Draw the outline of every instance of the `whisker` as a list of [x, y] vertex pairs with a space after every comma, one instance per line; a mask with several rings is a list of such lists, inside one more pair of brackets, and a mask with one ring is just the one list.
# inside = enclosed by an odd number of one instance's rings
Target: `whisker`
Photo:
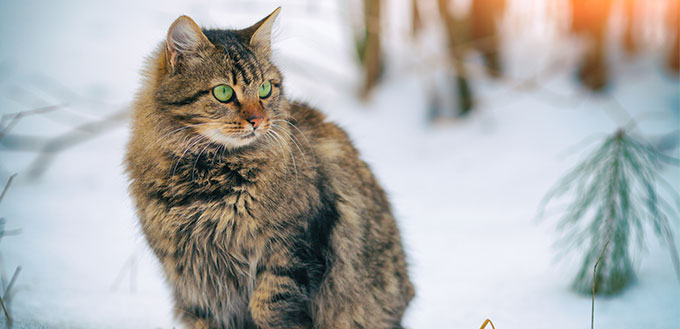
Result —
[[153, 143], [145, 147], [145, 151], [162, 141], [166, 139], [164, 138], [174, 133], [176, 133], [182, 130], [198, 126], [214, 124], [218, 124], [216, 123], [198, 123], [200, 124], [195, 124], [181, 127], [173, 130], [167, 133], [160, 137]]
[[270, 130], [268, 133], [269, 139], [276, 145], [277, 145], [280, 151], [280, 154], [282, 163], [286, 163], [287, 162], [286, 153], [282, 146], [281, 142]]
[[207, 144], [198, 155], [192, 167], [192, 182], [194, 179], [194, 175], [196, 167], [197, 164], [202, 154], [202, 153], [212, 144], [208, 143]]
[[308, 146], [311, 147], [311, 144], [305, 134], [292, 122], [288, 120], [284, 119], [275, 119], [271, 121], [274, 122], [282, 122], [286, 123], [293, 128], [296, 129], [305, 140]]
[[197, 139], [190, 145], [186, 148], [178, 160], [176, 161], [171, 177], [174, 177], [179, 163], [182, 159], [188, 150], [202, 140], [206, 138], [205, 136], [199, 135]]
[[274, 138], [273, 134], [271, 134], [271, 130], [267, 131], [266, 135], [269, 139], [271, 141], [279, 147], [281, 151], [281, 155], [283, 160], [285, 161], [285, 153], [281, 145], [280, 146], [280, 141]]
[[309, 147], [311, 147], [311, 144], [306, 136], [302, 131], [302, 130], [297, 127], [293, 122], [284, 119], [285, 122], [289, 124], [292, 128], [296, 129], [302, 136], [305, 140]]
[[294, 156], [292, 151], [288, 145], [283, 137], [273, 129], [272, 129], [268, 131], [270, 131], [282, 141], [284, 146], [287, 148], [289, 153], [291, 157], [292, 162], [296, 177], [296, 181], [298, 178], [298, 172]]
[[217, 149], [215, 151], [215, 155], [214, 153], [213, 157], [211, 161], [211, 164], [214, 164], [216, 158], [219, 153], [220, 149], [225, 146], [221, 144], [219, 144]]
[[[183, 149], [189, 146], [192, 142], [201, 137], [200, 135], [193, 136], [191, 135], [187, 135], [189, 136], [185, 136], [185, 137], [180, 144], [183, 146], [180, 148], [178, 147], [177, 149]], [[177, 160], [179, 157], [179, 155], [175, 153], [174, 154], [174, 149], [173, 151], [173, 162]]]
[[279, 128], [282, 129], [278, 132], [283, 133], [285, 133], [297, 148], [302, 156], [304, 161], [306, 165], [309, 165], [306, 158], [305, 154], [301, 148], [292, 132], [289, 131], [284, 129], [284, 127], [274, 124], [272, 124], [272, 130], [275, 130], [275, 128]]

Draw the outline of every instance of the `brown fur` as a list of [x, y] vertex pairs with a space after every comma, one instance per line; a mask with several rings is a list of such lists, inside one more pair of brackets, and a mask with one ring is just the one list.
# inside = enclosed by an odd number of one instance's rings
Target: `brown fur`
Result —
[[[345, 133], [315, 109], [286, 100], [283, 94], [281, 74], [269, 60], [269, 27], [274, 18], [269, 17], [248, 29], [239, 31], [221, 30], [203, 31], [209, 44], [199, 38], [195, 49], [173, 48], [173, 35], [150, 59], [144, 84], [135, 102], [132, 130], [126, 161], [131, 193], [146, 239], [162, 265], [168, 281], [174, 290], [177, 315], [190, 328], [401, 328], [401, 318], [414, 293], [408, 274], [398, 229], [385, 194]], [[257, 108], [264, 114], [262, 126], [255, 130], [257, 136], [244, 145], [233, 145], [210, 138], [216, 128], [223, 136], [240, 135], [249, 129], [247, 117]], [[239, 97], [239, 102], [220, 103], [212, 95], [200, 92], [224, 83], [229, 84]], [[274, 84], [271, 96], [259, 99], [256, 88], [267, 79]]]

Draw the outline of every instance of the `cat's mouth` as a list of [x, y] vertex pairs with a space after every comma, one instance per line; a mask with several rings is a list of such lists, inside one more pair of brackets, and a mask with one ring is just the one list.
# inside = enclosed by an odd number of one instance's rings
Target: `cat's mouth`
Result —
[[237, 148], [245, 146], [255, 141], [263, 132], [259, 131], [248, 131], [237, 133], [232, 132], [228, 133], [216, 128], [212, 128], [208, 129], [203, 129], [199, 130], [199, 133], [204, 136], [216, 143], [222, 144], [228, 148]]
[[239, 136], [240, 139], [249, 139], [257, 137], [254, 131], [250, 131], [252, 132], [248, 132]]

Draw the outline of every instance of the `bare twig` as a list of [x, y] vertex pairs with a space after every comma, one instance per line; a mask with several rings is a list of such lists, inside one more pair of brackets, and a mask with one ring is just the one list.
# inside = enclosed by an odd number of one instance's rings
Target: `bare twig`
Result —
[[607, 241], [597, 261], [594, 266], [593, 275], [592, 292], [591, 313], [591, 329], [594, 329], [594, 312], [595, 298], [596, 276], [597, 272], [597, 268], [609, 244], [610, 240], [607, 240]]
[[6, 323], [8, 328], [11, 328], [12, 321], [7, 309], [4, 302], [2, 298], [0, 296], [0, 305], [1, 305], [3, 310], [6, 317]]
[[23, 152], [40, 152], [46, 144], [50, 142], [51, 138], [31, 135], [13, 134], [8, 134], [0, 143], [0, 150], [16, 151]]
[[31, 176], [36, 177], [43, 173], [57, 153], [63, 150], [81, 143], [110, 130], [116, 127], [124, 121], [128, 115], [128, 110], [124, 109], [116, 112], [100, 120], [85, 123], [75, 127], [71, 130], [50, 140], [41, 147], [39, 157], [32, 162], [29, 171]]
[[21, 270], [21, 266], [17, 266], [13, 275], [9, 283], [5, 288], [3, 292], [3, 298], [9, 305], [11, 296], [10, 294], [13, 287]]
[[19, 229], [5, 230], [4, 226], [5, 222], [5, 218], [0, 217], [0, 240], [6, 236], [17, 235], [21, 233], [21, 229]]
[[[31, 110], [20, 112], [3, 114], [0, 118], [0, 127], [2, 127], [2, 130], [0, 130], [0, 141], [8, 133], [10, 129], [14, 127], [22, 118], [27, 116], [41, 114], [56, 110], [64, 106], [65, 105], [55, 105], [51, 106], [42, 107]], [[6, 120], [9, 123], [5, 124]]]
[[134, 293], [136, 290], [136, 277], [137, 273], [136, 268], [137, 262], [135, 253], [133, 253], [124, 263], [121, 268], [114, 281], [111, 287], [111, 291], [116, 291], [120, 285], [123, 280], [126, 271], [129, 272], [130, 288], [130, 292]]
[[130, 282], [130, 292], [133, 293], [136, 291], [136, 287], [137, 269], [137, 264], [136, 255], [133, 253], [130, 265], [130, 274], [129, 278]]
[[10, 230], [5, 230], [0, 232], [0, 236], [4, 237], [5, 236], [9, 236], [21, 234], [22, 230], [20, 229], [14, 229]]
[[0, 194], [0, 203], [1, 203], [5, 195], [11, 184], [13, 180], [16, 176], [18, 174], [14, 173], [16, 174], [11, 175], [8, 180], [2, 192], [2, 194]]

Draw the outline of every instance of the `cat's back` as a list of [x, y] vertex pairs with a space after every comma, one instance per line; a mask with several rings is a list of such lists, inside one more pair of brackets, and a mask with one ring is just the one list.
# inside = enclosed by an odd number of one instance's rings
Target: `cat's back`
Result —
[[[291, 102], [290, 109], [293, 123], [306, 138], [327, 180], [327, 184], [337, 197], [337, 206], [340, 217], [330, 241], [334, 255], [335, 263], [329, 271], [316, 300], [317, 319], [326, 324], [348, 323], [347, 328], [362, 323], [377, 328], [389, 327], [394, 320], [393, 316], [377, 317], [376, 314], [383, 314], [386, 309], [391, 310], [399, 318], [414, 295], [414, 288], [408, 277], [406, 260], [398, 228], [386, 194], [368, 166], [361, 158], [346, 132], [336, 124], [328, 121], [323, 113], [305, 104]], [[328, 310], [334, 310], [341, 300], [355, 301], [350, 308], [356, 308], [352, 313], [335, 313]], [[345, 318], [345, 314], [353, 314], [354, 319]]]
[[[324, 165], [337, 164], [341, 164], [345, 167], [349, 165], [352, 167], [366, 167], [366, 165], [359, 157], [359, 153], [354, 146], [347, 133], [335, 123], [328, 121], [326, 115], [319, 110], [304, 103], [296, 102], [289, 102], [289, 111], [292, 117], [291, 123], [299, 129], [298, 133], [302, 134], [303, 142], [312, 148], [319, 161]], [[359, 169], [357, 168], [345, 168], [347, 169]], [[340, 171], [334, 174], [342, 174]]]
[[[356, 202], [368, 208], [377, 207], [382, 211], [390, 214], [391, 211], [388, 200], [381, 186], [374, 176], [369, 166], [361, 159], [359, 151], [355, 147], [347, 132], [335, 123], [329, 121], [321, 111], [303, 103], [291, 102], [289, 110], [293, 118], [292, 124], [300, 130], [304, 143], [309, 144], [323, 169], [327, 171], [327, 175], [339, 185], [340, 192], [360, 192], [362, 198]], [[354, 189], [358, 191], [343, 191], [343, 189]]]

